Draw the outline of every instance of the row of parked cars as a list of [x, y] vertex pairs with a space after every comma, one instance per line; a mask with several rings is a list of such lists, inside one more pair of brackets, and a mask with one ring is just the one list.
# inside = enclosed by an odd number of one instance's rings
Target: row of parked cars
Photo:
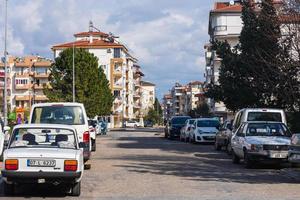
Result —
[[193, 119], [188, 116], [176, 116], [171, 118], [165, 129], [165, 137], [171, 139], [178, 137], [182, 141], [196, 143], [210, 143], [214, 144], [216, 150], [225, 149], [230, 156], [231, 154], [233, 163], [239, 163], [242, 159], [248, 169], [254, 166], [259, 162], [271, 161], [272, 162], [281, 163], [289, 161], [293, 165], [300, 164], [300, 134], [294, 134], [288, 129], [286, 116], [283, 110], [279, 109], [261, 109], [243, 109], [236, 113], [233, 120], [227, 121], [220, 125], [218, 118], [201, 118]]
[[43, 104], [35, 104], [32, 108], [28, 124], [18, 125], [14, 127], [10, 134], [7, 134], [9, 127], [3, 127], [5, 134], [9, 136], [5, 149], [2, 142], [1, 151], [4, 147], [3, 155], [3, 166], [1, 171], [4, 182], [4, 193], [8, 195], [14, 194], [15, 188], [21, 184], [34, 183], [49, 183], [57, 186], [73, 196], [79, 196], [81, 192], [81, 181], [85, 166], [91, 166], [87, 164], [91, 157], [91, 152], [96, 150], [96, 135], [106, 132], [98, 120], [88, 120], [88, 118], [83, 104], [75, 103], [47, 103]]

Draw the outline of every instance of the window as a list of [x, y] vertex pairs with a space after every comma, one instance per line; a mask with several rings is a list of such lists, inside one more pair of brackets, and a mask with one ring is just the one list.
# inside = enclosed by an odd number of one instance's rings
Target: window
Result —
[[250, 121], [268, 121], [281, 122], [282, 120], [282, 118], [281, 113], [277, 112], [250, 112], [249, 111], [247, 120]]
[[114, 58], [120, 58], [121, 56], [121, 49], [119, 48], [114, 48]]

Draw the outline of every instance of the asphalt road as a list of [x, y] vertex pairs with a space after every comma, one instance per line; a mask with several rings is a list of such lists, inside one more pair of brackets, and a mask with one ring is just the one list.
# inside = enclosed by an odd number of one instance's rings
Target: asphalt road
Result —
[[99, 199], [115, 200], [138, 199], [149, 200], [164, 199], [168, 200], [179, 199], [210, 199], [214, 200], [218, 199], [227, 200], [265, 200], [294, 200], [300, 198], [300, 180], [294, 172], [277, 167], [274, 169], [270, 166], [261, 165], [256, 169], [245, 169], [242, 164], [238, 165], [232, 164], [231, 160], [225, 153], [213, 151], [213, 145], [198, 145], [188, 144], [177, 141], [170, 141], [163, 138], [163, 134], [147, 130], [142, 132], [128, 130], [126, 131], [110, 132], [108, 136], [102, 136], [97, 138], [97, 151], [93, 154], [93, 158], [91, 162], [92, 166], [91, 170], [86, 170], [82, 182], [82, 195], [78, 198], [69, 197], [64, 194], [59, 192], [59, 188], [55, 188], [42, 185], [37, 185], [22, 187], [18, 189], [16, 196], [12, 197], [4, 197], [1, 190], [0, 198], [7, 199], [21, 199], [25, 198], [36, 199]]

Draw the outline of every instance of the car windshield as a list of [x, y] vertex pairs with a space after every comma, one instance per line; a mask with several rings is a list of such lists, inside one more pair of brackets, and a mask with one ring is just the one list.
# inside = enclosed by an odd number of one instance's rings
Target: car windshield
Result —
[[250, 112], [248, 113], [248, 117], [247, 121], [267, 121], [282, 122], [282, 118], [281, 113], [277, 112]]
[[77, 147], [74, 131], [68, 129], [52, 128], [18, 128], [13, 131], [9, 146], [9, 148], [25, 148], [29, 147], [36, 148], [57, 148], [72, 149], [76, 149]]
[[190, 118], [187, 117], [176, 117], [171, 120], [171, 124], [177, 124], [181, 125], [185, 124], [186, 120]]
[[292, 134], [291, 133], [287, 127], [284, 124], [280, 123], [250, 123], [246, 128], [245, 133], [246, 131], [246, 136], [278, 136], [291, 137]]
[[189, 125], [190, 125], [194, 124], [195, 120], [189, 120]]
[[198, 120], [197, 123], [197, 127], [212, 127], [219, 128], [220, 124], [219, 121], [215, 120]]
[[35, 123], [38, 124], [42, 123], [47, 124], [56, 124], [77, 125], [82, 125], [84, 124], [84, 120], [82, 108], [79, 106], [45, 106], [43, 107], [38, 107], [34, 108], [33, 113], [32, 119], [31, 123]]

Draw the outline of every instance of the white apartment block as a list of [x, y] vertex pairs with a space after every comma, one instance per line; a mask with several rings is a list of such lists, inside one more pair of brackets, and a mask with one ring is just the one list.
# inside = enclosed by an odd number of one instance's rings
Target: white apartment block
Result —
[[185, 107], [184, 108], [184, 112], [185, 114], [189, 114], [190, 112], [191, 111], [197, 108], [199, 104], [199, 96], [203, 94], [203, 87], [204, 83], [199, 81], [192, 81], [186, 85], [186, 88], [184, 97], [185, 102], [184, 103]]
[[[239, 42], [239, 38], [242, 28], [242, 21], [241, 17], [242, 7], [239, 1], [232, 1], [228, 2], [215, 2], [214, 9], [210, 11], [209, 17], [209, 21], [208, 32], [210, 37], [210, 41], [218, 40], [219, 41], [226, 41], [232, 46], [236, 46]], [[205, 53], [206, 62], [205, 75], [206, 80], [205, 84], [213, 83], [218, 84], [219, 72], [221, 61], [216, 54], [216, 52], [211, 49], [211, 44], [209, 43], [204, 46], [206, 52]], [[228, 112], [223, 102], [216, 102], [212, 99], [208, 99], [211, 111], [216, 115], [226, 117]]]
[[155, 84], [152, 83], [148, 81], [141, 81], [141, 112], [142, 116], [146, 116], [151, 108], [153, 109], [153, 108], [155, 101]]
[[130, 55], [129, 51], [125, 45], [120, 42], [118, 38], [113, 36], [114, 35], [92, 30], [94, 27], [90, 23], [90, 28], [88, 32], [83, 32], [74, 34], [74, 41], [67, 43], [55, 45], [52, 48], [55, 58], [59, 56], [60, 52], [67, 48], [83, 48], [94, 54], [99, 59], [99, 67], [103, 68], [110, 85], [112, 92], [115, 97], [112, 110], [112, 115], [108, 117], [110, 118], [109, 124], [110, 128], [118, 127], [122, 127], [126, 120], [133, 119], [142, 120], [142, 117], [140, 113], [141, 106], [140, 97], [140, 81], [144, 75], [141, 70], [141, 69], [137, 64], [137, 59]]

